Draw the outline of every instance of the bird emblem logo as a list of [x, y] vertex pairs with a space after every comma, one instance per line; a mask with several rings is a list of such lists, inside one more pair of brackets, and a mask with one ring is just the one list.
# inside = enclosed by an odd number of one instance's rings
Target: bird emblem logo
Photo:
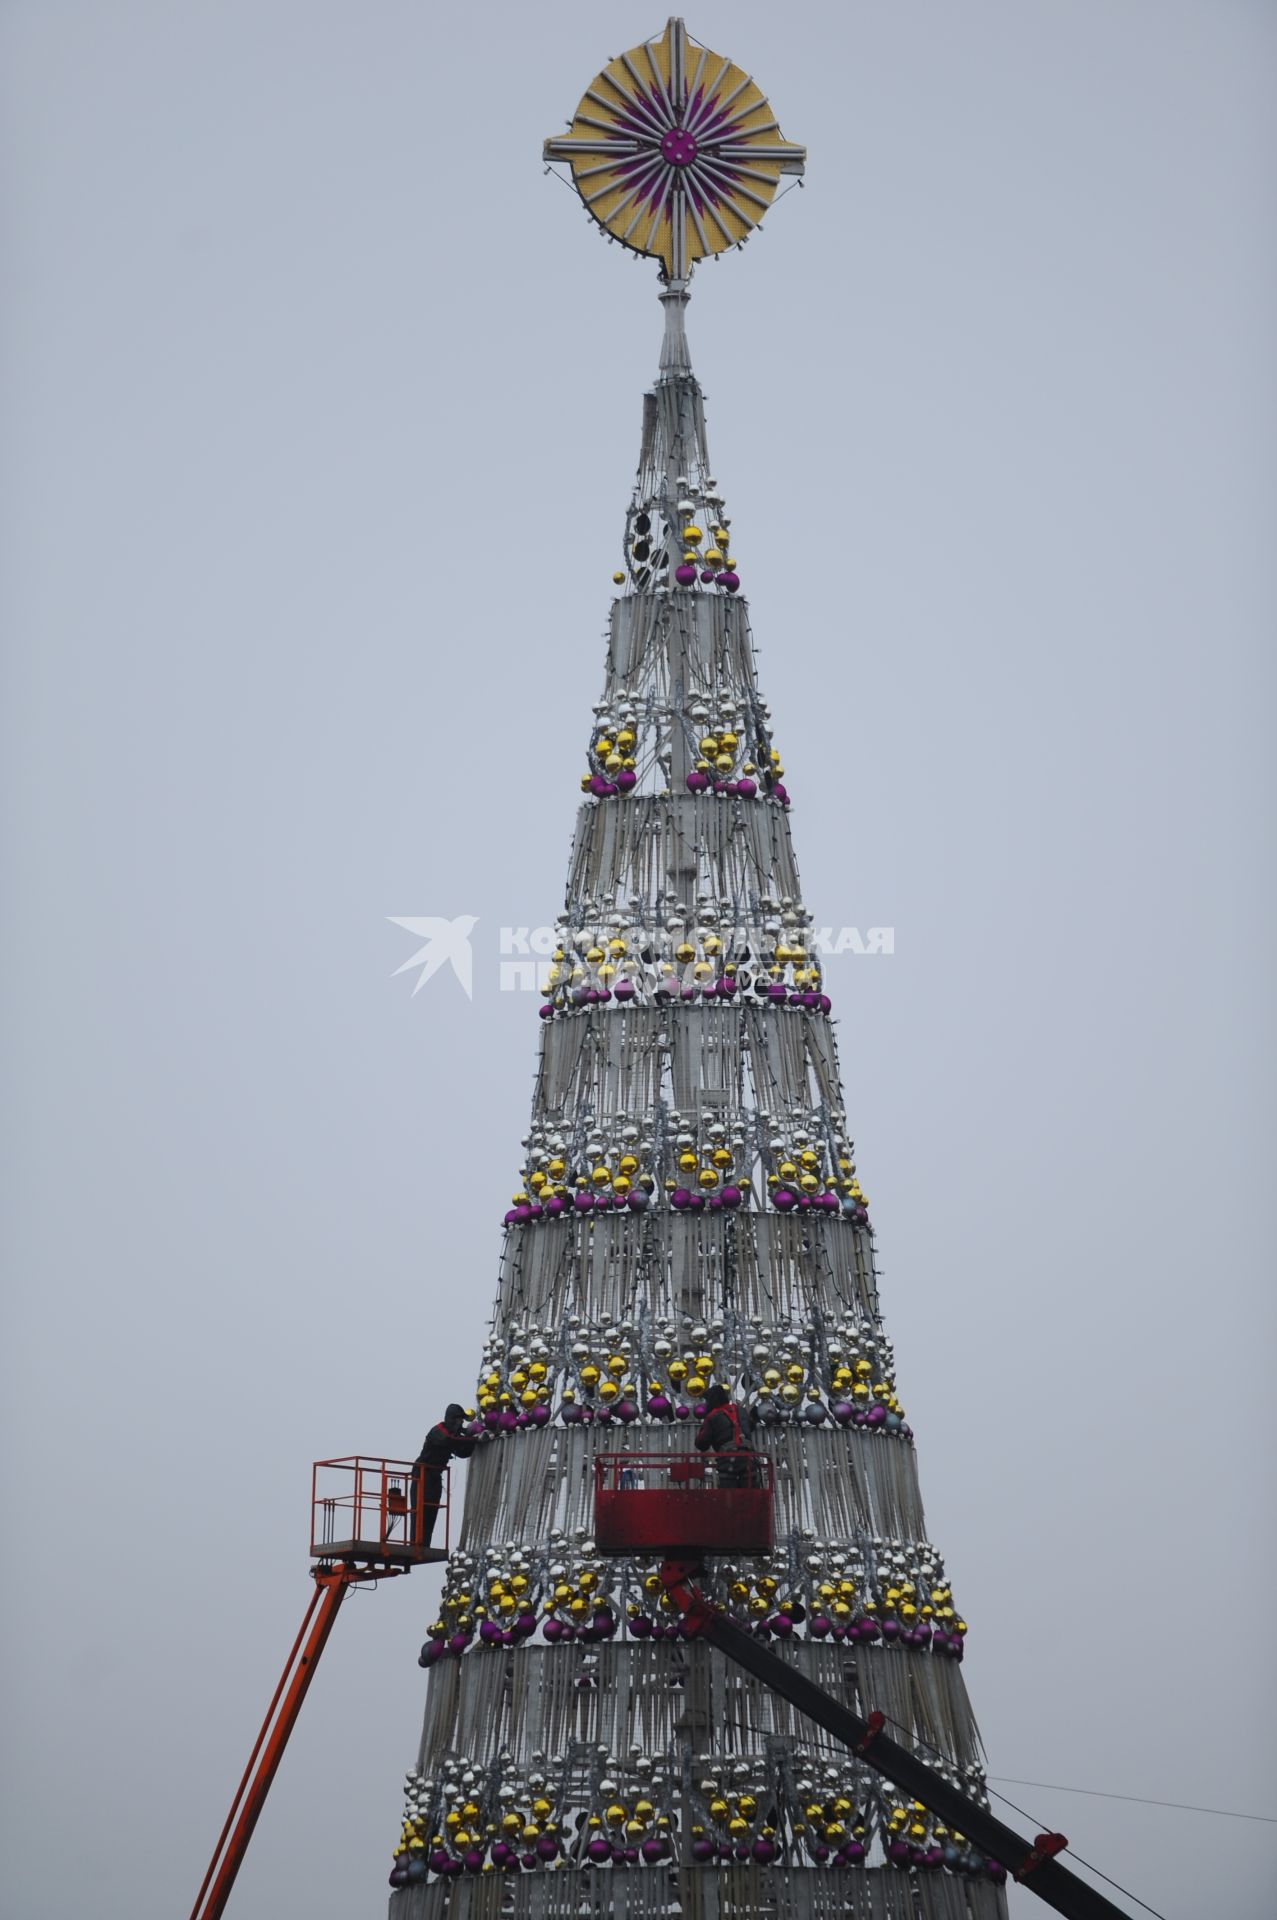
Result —
[[393, 978], [418, 966], [421, 971], [412, 992], [414, 997], [442, 966], [449, 964], [469, 1000], [473, 998], [473, 956], [469, 938], [477, 922], [477, 916], [466, 914], [450, 920], [432, 916], [407, 917], [387, 916], [391, 922], [423, 940], [424, 944], [394, 971]]

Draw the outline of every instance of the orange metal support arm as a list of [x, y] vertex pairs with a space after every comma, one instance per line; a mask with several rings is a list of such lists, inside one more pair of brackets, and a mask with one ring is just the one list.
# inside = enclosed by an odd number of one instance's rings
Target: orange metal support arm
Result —
[[269, 1707], [192, 1911], [191, 1920], [220, 1920], [308, 1688], [345, 1594], [356, 1578], [355, 1569], [339, 1564], [314, 1570], [315, 1589], [301, 1627]]

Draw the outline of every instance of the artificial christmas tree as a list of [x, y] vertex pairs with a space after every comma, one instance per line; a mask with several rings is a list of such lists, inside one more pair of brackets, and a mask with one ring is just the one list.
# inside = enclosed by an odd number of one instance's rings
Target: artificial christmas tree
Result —
[[546, 143], [611, 236], [661, 260], [665, 327], [658, 382], [644, 404], [641, 451], [561, 916], [540, 1010], [540, 1060], [519, 1188], [507, 1213], [497, 1301], [479, 1376], [477, 1428], [491, 1438], [470, 1463], [460, 1535], [423, 1663], [430, 1669], [423, 1738], [392, 1873], [392, 1920], [444, 1915], [841, 1915], [988, 1920], [1005, 1913], [1001, 1871], [712, 1648], [691, 1638], [649, 1561], [604, 1558], [593, 1536], [594, 1459], [601, 1453], [687, 1453], [712, 1384], [754, 1410], [776, 1484], [772, 1555], [709, 1562], [706, 1591], [842, 1702], [881, 1709], [923, 1756], [982, 1799], [979, 1740], [962, 1681], [963, 1624], [939, 1552], [926, 1540], [914, 1450], [879, 1309], [872, 1230], [844, 1109], [833, 1024], [791, 845], [788, 791], [756, 669], [725, 497], [713, 475], [683, 320], [693, 262], [742, 241], [804, 152], [787, 144], [754, 82], [670, 22], [663, 35], [612, 62], [587, 91], [567, 136]]

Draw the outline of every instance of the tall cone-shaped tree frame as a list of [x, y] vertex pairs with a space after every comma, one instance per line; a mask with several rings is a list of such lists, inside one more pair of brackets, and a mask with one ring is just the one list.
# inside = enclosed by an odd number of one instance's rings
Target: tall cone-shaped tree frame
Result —
[[[752, 1414], [775, 1475], [775, 1548], [769, 1557], [711, 1560], [706, 1593], [858, 1712], [877, 1709], [966, 1790], [984, 1799], [980, 1743], [962, 1679], [964, 1632], [943, 1561], [926, 1537], [913, 1442], [879, 1309], [873, 1232], [846, 1119], [833, 1020], [791, 844], [788, 790], [756, 664], [726, 503], [708, 459], [704, 411], [684, 332], [696, 148], [667, 138], [716, 87], [718, 106], [692, 123], [740, 146], [752, 128], [793, 169], [803, 153], [784, 144], [752, 80], [691, 42], [675, 20], [662, 37], [609, 64], [549, 157], [568, 159], [587, 205], [595, 143], [629, 111], [636, 152], [663, 141], [675, 154], [654, 223], [618, 236], [662, 260], [666, 322], [659, 377], [644, 403], [641, 452], [611, 616], [602, 698], [593, 715], [557, 944], [546, 970], [530, 1131], [505, 1232], [492, 1331], [479, 1368], [476, 1427], [486, 1438], [469, 1464], [460, 1535], [422, 1661], [429, 1670], [423, 1736], [392, 1869], [391, 1920], [766, 1915], [772, 1920], [996, 1920], [1006, 1912], [998, 1869], [713, 1648], [685, 1636], [661, 1592], [655, 1563], [601, 1557], [592, 1534], [594, 1462], [599, 1452], [688, 1453], [707, 1391], [718, 1384]], [[605, 226], [627, 217], [605, 197], [590, 208]], [[743, 134], [732, 130], [733, 107], [753, 115]]]

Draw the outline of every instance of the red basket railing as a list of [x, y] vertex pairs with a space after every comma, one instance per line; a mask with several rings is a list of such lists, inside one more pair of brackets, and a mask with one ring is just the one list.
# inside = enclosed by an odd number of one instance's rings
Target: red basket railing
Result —
[[752, 1556], [770, 1552], [773, 1544], [773, 1479], [770, 1459], [760, 1454], [653, 1454], [621, 1453], [598, 1455], [595, 1461], [595, 1540], [600, 1553], [639, 1557], [651, 1555], [701, 1557], [705, 1555]]

